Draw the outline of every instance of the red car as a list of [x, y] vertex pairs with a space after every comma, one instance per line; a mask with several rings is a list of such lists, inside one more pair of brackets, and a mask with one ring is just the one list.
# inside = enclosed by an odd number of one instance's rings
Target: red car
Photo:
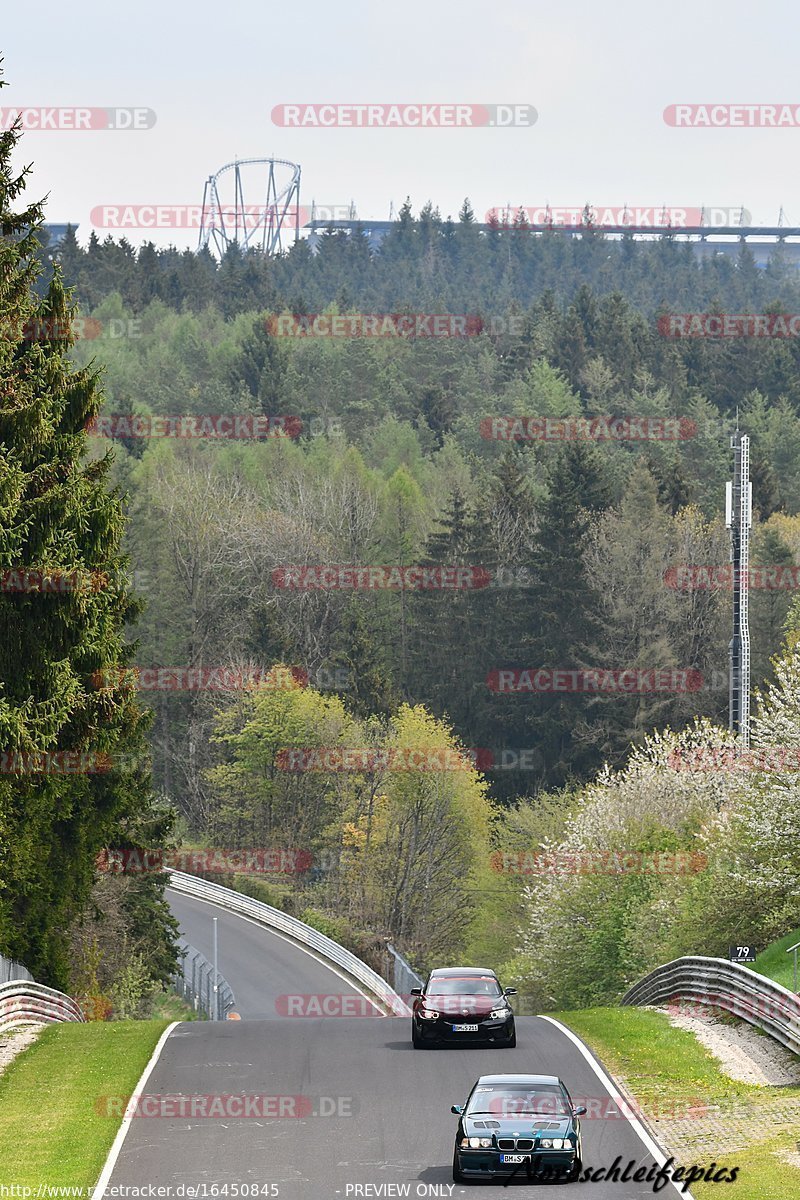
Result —
[[515, 1021], [508, 997], [517, 993], [515, 988], [502, 989], [494, 972], [489, 969], [470, 967], [436, 969], [432, 971], [424, 988], [413, 988], [412, 1042], [415, 1049], [433, 1045], [488, 1043], [511, 1047], [516, 1045]]

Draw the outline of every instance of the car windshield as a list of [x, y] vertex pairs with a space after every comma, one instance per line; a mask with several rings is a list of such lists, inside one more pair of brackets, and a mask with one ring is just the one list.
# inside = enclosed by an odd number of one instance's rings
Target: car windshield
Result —
[[468, 1115], [490, 1115], [500, 1118], [504, 1117], [534, 1115], [563, 1116], [571, 1113], [566, 1093], [560, 1084], [520, 1085], [481, 1085], [476, 1088], [467, 1107]]
[[503, 994], [497, 980], [492, 977], [431, 977], [425, 995], [446, 996], [468, 996], [472, 995], [497, 997]]

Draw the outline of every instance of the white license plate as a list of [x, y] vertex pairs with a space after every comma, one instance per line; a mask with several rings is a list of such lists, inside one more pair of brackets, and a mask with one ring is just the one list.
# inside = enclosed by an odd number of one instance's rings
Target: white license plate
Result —
[[516, 1154], [501, 1154], [500, 1159], [501, 1163], [506, 1164], [519, 1164], [530, 1161], [530, 1155]]
[[453, 1032], [477, 1032], [479, 1027], [478, 1024], [453, 1024]]

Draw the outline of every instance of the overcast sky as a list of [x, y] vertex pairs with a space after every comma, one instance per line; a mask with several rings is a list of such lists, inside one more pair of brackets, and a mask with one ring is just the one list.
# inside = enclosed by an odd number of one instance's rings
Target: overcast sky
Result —
[[[132, 5], [83, 0], [30, 7], [5, 0], [0, 35], [7, 87], [0, 92], [0, 107], [132, 106], [156, 112], [152, 129], [27, 132], [17, 162], [34, 162], [30, 197], [49, 193], [47, 220], [76, 222], [84, 242], [97, 206], [200, 204], [205, 178], [233, 158], [275, 156], [302, 165], [302, 203], [346, 204], [353, 200], [360, 216], [385, 218], [409, 194], [415, 210], [430, 198], [444, 215], [456, 213], [466, 195], [480, 217], [494, 205], [607, 205], [696, 207], [745, 205], [755, 222], [775, 224], [782, 204], [790, 222], [800, 224], [800, 124], [794, 128], [676, 128], [665, 123], [664, 108], [675, 103], [768, 103], [800, 105], [797, 4], [778, 0], [761, 19], [745, 0], [703, 5], [684, 0], [668, 4], [575, 0], [561, 9], [550, 0], [492, 4], [485, 0], [319, 3], [272, 4], [267, 0], [195, 0], [190, 4], [138, 0]], [[271, 121], [274, 105], [323, 103], [528, 103], [538, 111], [535, 126], [510, 128], [281, 128]], [[196, 246], [197, 232], [183, 229], [157, 235], [130, 228], [130, 240]]]

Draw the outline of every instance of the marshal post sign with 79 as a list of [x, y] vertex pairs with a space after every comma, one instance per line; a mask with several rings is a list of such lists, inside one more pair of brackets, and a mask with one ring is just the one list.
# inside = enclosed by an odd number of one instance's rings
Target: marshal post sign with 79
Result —
[[738, 944], [729, 947], [729, 959], [731, 962], [744, 963], [755, 961], [757, 954], [756, 950], [752, 944]]

